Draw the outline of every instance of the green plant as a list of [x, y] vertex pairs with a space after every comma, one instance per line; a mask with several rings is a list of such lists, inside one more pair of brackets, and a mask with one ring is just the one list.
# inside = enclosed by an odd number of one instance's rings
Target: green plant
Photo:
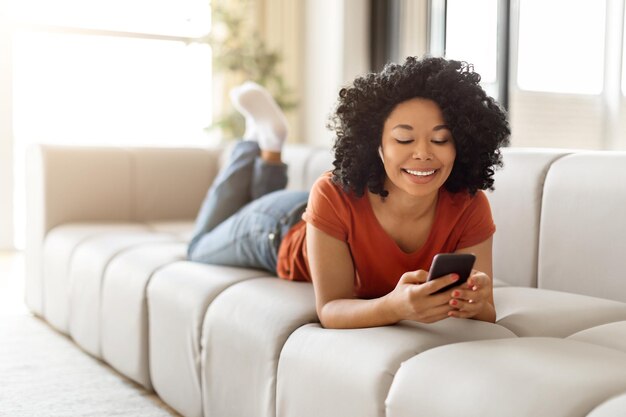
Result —
[[[250, 12], [253, 8], [250, 0], [242, 0], [236, 1], [230, 0], [219, 3], [215, 1], [212, 7], [213, 19], [213, 28], [208, 40], [213, 52], [213, 64], [214, 72], [226, 74], [238, 82], [249, 80], [253, 81], [265, 87], [272, 95], [282, 110], [286, 112], [295, 108], [297, 104], [279, 69], [282, 58], [279, 52], [269, 49], [256, 29]], [[220, 128], [225, 139], [241, 137], [244, 131], [244, 118], [229, 105], [226, 111], [220, 115], [208, 129]]]

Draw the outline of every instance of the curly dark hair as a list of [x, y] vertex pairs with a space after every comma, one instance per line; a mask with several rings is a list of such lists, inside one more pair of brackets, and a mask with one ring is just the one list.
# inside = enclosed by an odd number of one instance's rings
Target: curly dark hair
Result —
[[351, 86], [341, 89], [335, 114], [331, 117], [328, 127], [336, 133], [333, 181], [347, 191], [363, 197], [366, 189], [385, 198], [389, 192], [383, 188], [386, 174], [378, 153], [385, 121], [398, 104], [416, 97], [433, 100], [440, 108], [453, 137], [456, 149], [456, 156], [452, 171], [444, 186], [450, 192], [468, 191], [472, 196], [480, 189], [493, 189], [493, 176], [495, 168], [502, 166], [500, 147], [508, 144], [510, 133], [506, 112], [479, 85], [480, 75], [473, 71], [473, 66], [465, 62], [433, 57], [422, 58], [408, 57], [403, 64], [387, 64], [382, 71], [356, 78]]

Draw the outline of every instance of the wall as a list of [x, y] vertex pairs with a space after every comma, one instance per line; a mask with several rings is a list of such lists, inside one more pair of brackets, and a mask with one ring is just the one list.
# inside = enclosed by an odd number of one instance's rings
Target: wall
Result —
[[[300, 124], [304, 142], [322, 146], [332, 146], [333, 135], [326, 127], [329, 116], [334, 110], [339, 89], [349, 83], [357, 76], [370, 71], [369, 41], [369, 2], [364, 0], [305, 0], [303, 47], [304, 51], [303, 80]], [[403, 61], [406, 56], [413, 55], [421, 56], [426, 53], [428, 36], [428, 0], [402, 0], [398, 3], [400, 16], [399, 29], [399, 62]]]

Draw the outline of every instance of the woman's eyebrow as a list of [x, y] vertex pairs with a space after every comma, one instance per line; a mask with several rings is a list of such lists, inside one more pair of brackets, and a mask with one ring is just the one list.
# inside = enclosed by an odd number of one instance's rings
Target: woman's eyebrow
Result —
[[[398, 128], [406, 130], [413, 131], [414, 130], [412, 126], [411, 125], [403, 124], [398, 124], [391, 129], [393, 130], [398, 129]], [[450, 130], [448, 126], [449, 125], [442, 124], [444, 125], [439, 125], [435, 126], [432, 130], [437, 131], [445, 129]]]

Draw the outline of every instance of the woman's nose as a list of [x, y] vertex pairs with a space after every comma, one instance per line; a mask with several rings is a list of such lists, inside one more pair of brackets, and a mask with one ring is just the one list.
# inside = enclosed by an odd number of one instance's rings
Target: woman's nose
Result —
[[432, 154], [429, 142], [427, 141], [416, 141], [416, 145], [413, 151], [412, 159], [421, 160], [432, 160]]

